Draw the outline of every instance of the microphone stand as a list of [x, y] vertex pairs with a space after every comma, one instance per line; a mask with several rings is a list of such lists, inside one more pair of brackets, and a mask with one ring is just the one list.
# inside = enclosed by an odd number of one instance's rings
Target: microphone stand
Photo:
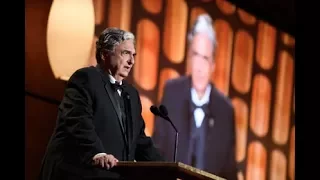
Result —
[[172, 122], [168, 116], [161, 115], [163, 118], [170, 122], [175, 131], [175, 140], [174, 155], [174, 162], [177, 162], [176, 158], [177, 158], [178, 141], [178, 131], [176, 127]]

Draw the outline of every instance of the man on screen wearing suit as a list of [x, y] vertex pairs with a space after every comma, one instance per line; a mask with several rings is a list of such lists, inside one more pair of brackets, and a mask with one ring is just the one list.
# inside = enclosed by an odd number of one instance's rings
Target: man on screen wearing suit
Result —
[[[221, 93], [210, 81], [215, 65], [213, 54], [216, 48], [216, 35], [210, 16], [206, 15], [199, 15], [188, 36], [189, 44], [187, 55], [191, 65], [191, 76], [184, 76], [174, 79], [168, 80], [164, 86], [163, 97], [161, 103], [167, 107], [171, 119], [177, 127], [179, 134], [177, 160], [222, 177], [232, 180], [237, 179], [237, 173], [235, 157], [235, 135], [234, 110], [230, 100]], [[174, 151], [174, 131], [168, 122], [160, 119], [156, 119], [155, 124], [155, 130], [153, 138], [163, 155], [166, 159], [172, 159]]]
[[97, 66], [86, 67], [78, 70], [71, 76], [67, 84], [64, 96], [59, 108], [56, 127], [47, 148], [41, 170], [40, 179], [44, 180], [113, 179], [119, 178], [119, 175], [109, 170], [116, 165], [118, 161], [161, 161], [162, 158], [154, 146], [151, 138], [146, 136], [144, 132], [145, 128], [145, 124], [141, 115], [142, 109], [138, 91], [124, 80], [128, 75], [134, 64], [135, 60], [135, 38], [133, 34], [117, 28], [107, 28], [101, 34], [97, 43], [96, 52]]

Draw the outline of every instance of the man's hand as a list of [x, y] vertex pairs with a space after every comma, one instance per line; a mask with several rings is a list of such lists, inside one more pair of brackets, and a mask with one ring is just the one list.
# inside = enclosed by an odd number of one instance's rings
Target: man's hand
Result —
[[108, 170], [109, 169], [115, 166], [118, 161], [113, 155], [104, 153], [100, 153], [98, 154], [97, 154], [93, 157], [94, 165], [100, 165], [103, 169], [105, 166]]

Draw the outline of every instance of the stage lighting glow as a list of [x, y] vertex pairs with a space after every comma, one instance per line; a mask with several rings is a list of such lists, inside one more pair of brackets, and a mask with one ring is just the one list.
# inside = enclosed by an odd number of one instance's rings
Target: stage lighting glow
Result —
[[94, 8], [92, 0], [54, 0], [50, 10], [47, 28], [47, 48], [49, 61], [54, 75], [57, 79], [68, 80], [71, 74], [77, 69], [88, 65], [88, 61], [91, 51], [95, 25]]

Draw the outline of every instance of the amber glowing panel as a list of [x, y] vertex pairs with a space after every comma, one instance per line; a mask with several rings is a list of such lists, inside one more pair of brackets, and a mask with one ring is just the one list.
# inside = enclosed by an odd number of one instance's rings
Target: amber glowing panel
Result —
[[274, 110], [273, 122], [272, 137], [273, 141], [277, 144], [283, 144], [287, 143], [289, 132], [290, 119], [291, 111], [291, 105], [293, 86], [293, 60], [290, 54], [286, 51], [282, 51], [279, 56], [276, 87], [276, 92]]
[[295, 39], [290, 35], [286, 33], [282, 33], [281, 36], [281, 38], [284, 44], [290, 47], [294, 47], [295, 45]]
[[248, 125], [248, 107], [246, 103], [246, 102], [239, 98], [233, 98], [232, 101], [232, 103], [234, 107], [235, 115], [236, 135], [236, 161], [239, 162], [243, 161], [245, 158], [247, 146]]
[[248, 92], [251, 84], [252, 69], [253, 57], [253, 52], [254, 44], [252, 36], [248, 34], [249, 33], [243, 30], [241, 30], [236, 33], [235, 39], [235, 46], [233, 59], [234, 59], [233, 65], [232, 78], [232, 84], [236, 90], [243, 94]]
[[144, 8], [144, 9], [153, 14], [157, 14], [160, 13], [160, 12], [162, 9], [163, 0], [141, 0], [142, 5]]
[[137, 28], [137, 41], [136, 50], [137, 52], [134, 70], [134, 79], [142, 88], [146, 90], [150, 90], [154, 89], [157, 82], [157, 76], [159, 56], [159, 47], [160, 35], [158, 27], [151, 21], [147, 19], [143, 19], [139, 21]]
[[180, 63], [184, 60], [185, 46], [186, 41], [187, 21], [187, 5], [185, 1], [186, 0], [167, 0], [167, 7], [165, 11], [164, 37], [164, 41], [162, 45], [162, 48], [164, 53], [169, 60], [173, 63]]
[[70, 0], [66, 1], [62, 0], [55, 0], [52, 4], [49, 15], [47, 29], [47, 47], [49, 62], [55, 77], [66, 80], [78, 69], [88, 65], [88, 60], [91, 54], [94, 30], [95, 20], [94, 8], [92, 0], [84, 0], [80, 1], [76, 0]]
[[214, 22], [214, 26], [216, 31], [217, 41], [218, 44], [213, 55], [214, 55], [215, 66], [214, 71], [212, 78], [213, 82], [214, 82], [216, 87], [225, 95], [227, 96], [229, 92], [229, 85], [231, 62], [232, 43], [233, 39], [233, 32], [230, 25], [227, 21], [220, 19], [219, 19]]
[[244, 180], [244, 176], [242, 172], [238, 172], [237, 175], [238, 180]]
[[109, 6], [108, 13], [109, 11], [108, 22], [108, 27], [116, 27], [120, 28], [124, 30], [130, 31], [131, 13], [131, 6], [132, 0], [109, 0]]
[[286, 180], [287, 170], [287, 160], [285, 156], [281, 151], [277, 150], [273, 150], [271, 154], [270, 171], [270, 180]]
[[146, 125], [145, 132], [147, 136], [151, 136], [153, 132], [154, 120], [154, 116], [149, 109], [153, 104], [151, 100], [145, 96], [141, 95], [140, 96], [142, 107], [142, 116], [144, 120]]
[[239, 7], [237, 11], [239, 16], [239, 17], [243, 23], [244, 22], [246, 24], [250, 25], [254, 25], [256, 22], [256, 17], [247, 12], [240, 8]]
[[271, 84], [268, 78], [262, 74], [258, 74], [254, 76], [253, 84], [251, 109], [250, 118], [250, 126], [252, 131], [258, 136], [262, 137], [266, 135], [268, 131], [270, 118], [269, 117], [270, 111], [271, 105], [270, 107], [271, 99]]
[[259, 21], [258, 28], [258, 32], [256, 48], [256, 58], [258, 63], [263, 69], [268, 70], [273, 67], [275, 51], [276, 43], [276, 29], [272, 26], [265, 22], [261, 21]]
[[216, 0], [216, 3], [219, 9], [226, 15], [230, 15], [234, 13], [236, 9], [236, 6], [225, 0]]
[[295, 126], [294, 126], [291, 131], [290, 136], [289, 154], [289, 165], [288, 172], [290, 180], [294, 180], [295, 178]]
[[104, 14], [105, 12], [105, 5], [106, 1], [104, 0], [93, 0], [95, 15], [95, 24], [101, 24], [105, 16]]
[[253, 142], [251, 142], [248, 149], [248, 155], [246, 171], [246, 180], [266, 180], [266, 175], [267, 159], [267, 155], [265, 147], [263, 146], [261, 142], [255, 141]]

